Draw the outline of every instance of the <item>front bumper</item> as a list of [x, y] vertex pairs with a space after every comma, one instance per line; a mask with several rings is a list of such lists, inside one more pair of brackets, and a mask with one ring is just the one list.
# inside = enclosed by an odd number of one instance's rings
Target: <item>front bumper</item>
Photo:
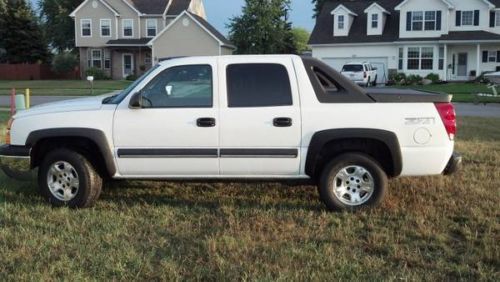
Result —
[[30, 153], [31, 149], [24, 146], [2, 145], [0, 148], [0, 168], [4, 171], [6, 175], [12, 178], [23, 180], [27, 179], [31, 174], [31, 164]]
[[461, 168], [462, 164], [462, 156], [459, 154], [455, 152], [454, 152], [451, 157], [444, 171], [443, 172], [444, 175], [451, 175], [457, 172]]

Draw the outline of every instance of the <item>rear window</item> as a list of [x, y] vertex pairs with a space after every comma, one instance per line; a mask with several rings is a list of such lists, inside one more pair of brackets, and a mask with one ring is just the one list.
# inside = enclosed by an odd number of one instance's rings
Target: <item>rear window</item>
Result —
[[228, 103], [228, 107], [261, 107], [284, 106], [292, 105], [292, 96], [289, 76], [287, 70], [283, 65], [277, 64], [232, 64], [227, 67], [227, 81]]
[[362, 72], [363, 70], [363, 66], [361, 65], [344, 65], [342, 71], [345, 72]]

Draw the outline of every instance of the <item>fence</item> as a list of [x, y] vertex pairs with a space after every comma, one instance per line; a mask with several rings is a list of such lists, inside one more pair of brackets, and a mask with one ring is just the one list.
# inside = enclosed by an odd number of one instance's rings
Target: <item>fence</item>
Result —
[[72, 71], [67, 73], [61, 74], [57, 74], [52, 71], [50, 65], [44, 64], [0, 64], [0, 80], [40, 80], [63, 79], [80, 79], [80, 73], [78, 68], [76, 68]]

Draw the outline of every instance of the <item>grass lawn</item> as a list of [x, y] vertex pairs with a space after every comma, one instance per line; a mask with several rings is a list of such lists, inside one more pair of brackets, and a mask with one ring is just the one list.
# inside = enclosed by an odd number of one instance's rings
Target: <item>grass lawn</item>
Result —
[[[475, 83], [450, 83], [446, 84], [440, 84], [422, 85], [400, 86], [393, 86], [399, 88], [410, 88], [422, 90], [427, 91], [439, 92], [451, 94], [454, 96], [453, 99], [454, 102], [486, 102], [500, 103], [500, 98], [482, 97], [477, 101], [473, 94], [482, 93], [487, 93], [492, 94], [491, 89], [487, 88], [487, 84]], [[500, 87], [496, 89], [498, 89], [500, 93]]]
[[[500, 280], [500, 134], [499, 119], [462, 118], [456, 150], [464, 153], [465, 165], [463, 171], [452, 177], [401, 178], [391, 181], [388, 197], [380, 208], [355, 214], [326, 212], [319, 202], [316, 188], [309, 186], [290, 186], [274, 183], [239, 184], [235, 183], [191, 183], [132, 181], [109, 183], [96, 207], [85, 210], [52, 209], [37, 196], [35, 182], [17, 182], [0, 175], [0, 281], [61, 279], [82, 280], [296, 280], [387, 280], [416, 281]], [[0, 114], [4, 123], [6, 114]]]
[[[12, 88], [16, 88], [18, 93], [24, 93], [26, 88], [30, 88], [31, 92], [31, 95], [44, 96], [83, 96], [90, 95], [90, 83], [84, 80], [38, 80], [18, 81], [0, 80], [0, 95], [10, 95]], [[124, 81], [107, 80], [103, 81], [94, 81], [94, 95], [99, 95], [126, 88], [131, 82], [129, 81]]]

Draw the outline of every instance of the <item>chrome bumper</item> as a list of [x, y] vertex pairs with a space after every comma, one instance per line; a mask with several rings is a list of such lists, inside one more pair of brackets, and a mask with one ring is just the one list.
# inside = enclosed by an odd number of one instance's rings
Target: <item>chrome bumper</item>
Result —
[[31, 163], [30, 154], [30, 148], [22, 146], [2, 145], [0, 148], [0, 168], [4, 171], [6, 175], [12, 178], [20, 180], [25, 180], [32, 177]]

